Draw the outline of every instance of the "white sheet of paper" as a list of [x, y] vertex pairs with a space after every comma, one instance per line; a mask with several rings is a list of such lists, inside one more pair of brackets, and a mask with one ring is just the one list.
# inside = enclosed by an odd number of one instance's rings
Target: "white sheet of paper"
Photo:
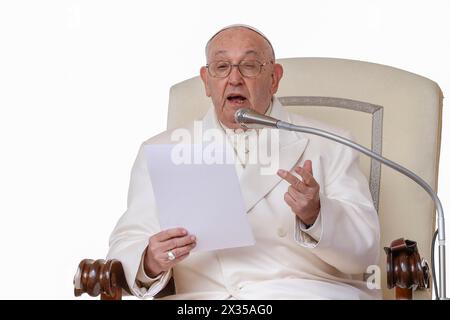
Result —
[[[162, 230], [175, 227], [182, 227], [187, 229], [189, 233], [194, 234], [197, 238], [197, 245], [193, 251], [205, 251], [254, 245], [255, 241], [247, 216], [239, 183], [234, 164], [204, 164], [175, 164], [171, 155], [174, 144], [145, 145], [147, 165], [157, 206], [160, 224]], [[202, 157], [202, 150], [195, 147], [191, 158], [196, 159], [196, 155]]]

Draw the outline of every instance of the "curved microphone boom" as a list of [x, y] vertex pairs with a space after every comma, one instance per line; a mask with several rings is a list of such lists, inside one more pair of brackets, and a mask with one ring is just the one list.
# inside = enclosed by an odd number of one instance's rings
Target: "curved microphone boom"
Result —
[[[310, 127], [300, 126], [286, 122], [264, 115], [262, 115], [248, 108], [241, 108], [235, 112], [235, 121], [244, 128], [267, 127], [271, 127], [284, 130], [308, 133], [323, 137], [348, 146], [384, 164], [393, 169], [407, 176], [421, 186], [431, 197], [435, 205], [438, 215], [438, 229], [439, 261], [439, 290], [437, 294], [437, 299], [446, 299], [446, 282], [445, 239], [445, 225], [443, 208], [440, 200], [432, 188], [421, 178], [411, 171], [400, 165], [350, 140], [327, 131]], [[436, 275], [432, 274], [434, 280]], [[431, 249], [433, 253], [434, 248]]]

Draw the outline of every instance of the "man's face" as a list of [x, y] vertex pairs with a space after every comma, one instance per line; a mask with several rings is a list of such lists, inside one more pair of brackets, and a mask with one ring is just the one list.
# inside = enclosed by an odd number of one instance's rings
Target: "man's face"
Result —
[[232, 64], [238, 64], [243, 60], [256, 60], [262, 63], [267, 63], [261, 70], [261, 74], [251, 78], [242, 76], [237, 67], [232, 67], [231, 72], [226, 78], [217, 78], [210, 75], [205, 67], [201, 67], [200, 74], [205, 86], [206, 95], [211, 97], [218, 118], [227, 128], [239, 128], [240, 126], [235, 123], [234, 116], [235, 112], [241, 108], [249, 108], [254, 110], [263, 115], [270, 103], [272, 97], [276, 92], [278, 88], [278, 84], [283, 72], [281, 65], [270, 62], [274, 60], [270, 46], [265, 39], [255, 32], [245, 28], [239, 27], [225, 30], [220, 33], [211, 41], [207, 55], [207, 60], [208, 64], [219, 61], [226, 61]]

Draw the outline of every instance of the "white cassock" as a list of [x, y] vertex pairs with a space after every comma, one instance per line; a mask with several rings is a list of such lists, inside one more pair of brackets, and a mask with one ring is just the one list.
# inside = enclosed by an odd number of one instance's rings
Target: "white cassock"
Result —
[[[279, 168], [293, 172], [295, 165], [303, 165], [305, 160], [312, 160], [314, 177], [320, 186], [320, 214], [313, 226], [307, 229], [295, 215], [283, 199], [289, 185], [277, 175], [262, 175], [258, 164], [236, 165], [246, 209], [256, 242], [254, 246], [194, 253], [167, 272], [154, 279], [148, 278], [143, 271], [141, 258], [151, 235], [161, 231], [151, 183], [142, 145], [132, 170], [128, 198], [128, 208], [117, 224], [111, 236], [108, 259], [117, 259], [122, 262], [129, 287], [137, 297], [152, 297], [163, 288], [173, 275], [177, 293], [163, 299], [381, 299], [381, 290], [369, 289], [363, 278], [369, 266], [378, 265], [379, 251], [379, 223], [377, 214], [374, 208], [366, 179], [359, 167], [358, 154], [350, 148], [314, 135], [279, 130]], [[309, 126], [333, 132], [344, 137], [349, 137], [349, 133], [285, 111], [278, 100], [274, 97], [270, 115], [275, 118], [300, 125]], [[202, 121], [203, 129], [221, 128], [212, 106]], [[171, 131], [166, 131], [150, 139], [142, 144], [163, 143], [173, 143], [170, 137]], [[185, 127], [192, 132], [193, 125]]]

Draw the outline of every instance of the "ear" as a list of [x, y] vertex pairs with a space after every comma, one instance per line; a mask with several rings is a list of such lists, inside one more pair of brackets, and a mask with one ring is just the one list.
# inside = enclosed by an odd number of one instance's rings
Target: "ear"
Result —
[[283, 68], [281, 64], [275, 63], [274, 66], [274, 68], [272, 76], [272, 80], [271, 93], [272, 95], [276, 93], [278, 89], [279, 83], [283, 75]]
[[204, 66], [202, 66], [200, 70], [200, 76], [203, 82], [205, 89], [206, 96], [209, 97], [211, 96], [210, 91], [208, 84], [208, 76], [207, 68]]

